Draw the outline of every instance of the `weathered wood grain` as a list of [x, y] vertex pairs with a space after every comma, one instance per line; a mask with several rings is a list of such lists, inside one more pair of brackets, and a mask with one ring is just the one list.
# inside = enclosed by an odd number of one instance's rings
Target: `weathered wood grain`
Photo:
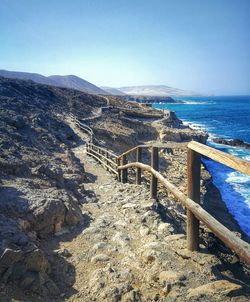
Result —
[[192, 149], [198, 153], [218, 162], [238, 171], [250, 176], [250, 162], [241, 159], [231, 155], [215, 149], [203, 144], [193, 141], [192, 141], [188, 144], [188, 148]]

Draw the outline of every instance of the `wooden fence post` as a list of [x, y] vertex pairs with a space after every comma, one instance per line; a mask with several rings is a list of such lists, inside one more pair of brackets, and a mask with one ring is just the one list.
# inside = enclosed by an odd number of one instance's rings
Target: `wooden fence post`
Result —
[[[142, 149], [141, 147], [137, 147], [136, 158], [136, 162], [141, 162], [142, 158]], [[141, 168], [137, 168], [136, 175], [136, 183], [137, 185], [141, 185]]]
[[[152, 146], [151, 151], [151, 166], [154, 170], [158, 171], [159, 169], [159, 158], [158, 147], [156, 147]], [[151, 178], [150, 187], [151, 197], [151, 198], [156, 199], [157, 197], [157, 190], [158, 180], [152, 173]]]
[[[121, 182], [121, 170], [118, 170], [118, 181]], [[121, 162], [120, 158], [117, 158], [117, 167], [121, 166], [120, 165], [120, 160]]]
[[[105, 153], [105, 156], [107, 160], [106, 159], [106, 164], [109, 165], [109, 161], [108, 160], [109, 156], [107, 150]], [[108, 167], [107, 166], [107, 171], [110, 171]]]
[[[121, 174], [122, 178], [122, 183], [127, 183], [128, 180], [127, 169], [123, 169], [122, 172], [122, 176]], [[126, 155], [123, 155], [122, 158], [122, 165], [126, 165], [127, 163], [127, 159]]]
[[[200, 154], [188, 148], [187, 165], [188, 190], [188, 197], [200, 205], [200, 162], [201, 162], [200, 158]], [[197, 251], [199, 248], [199, 221], [190, 210], [187, 210], [187, 223], [186, 227], [187, 237], [187, 246], [189, 250], [193, 251]]]

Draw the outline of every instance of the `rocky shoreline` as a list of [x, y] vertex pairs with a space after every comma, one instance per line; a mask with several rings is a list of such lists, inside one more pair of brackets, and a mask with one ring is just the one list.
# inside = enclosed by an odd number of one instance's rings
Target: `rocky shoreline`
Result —
[[235, 138], [237, 139], [231, 139], [217, 138], [213, 138], [212, 141], [216, 143], [230, 146], [234, 147], [238, 147], [243, 148], [250, 149], [250, 144], [245, 142], [242, 140]]

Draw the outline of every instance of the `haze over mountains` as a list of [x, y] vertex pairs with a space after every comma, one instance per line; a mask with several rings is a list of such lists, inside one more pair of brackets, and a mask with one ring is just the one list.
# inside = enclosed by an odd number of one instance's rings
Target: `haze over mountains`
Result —
[[117, 88], [125, 94], [129, 95], [146, 96], [162, 96], [160, 97], [167, 96], [192, 96], [197, 95], [197, 93], [190, 91], [180, 89], [171, 87], [164, 85], [144, 85], [140, 86], [133, 86], [123, 87]]
[[59, 75], [53, 75], [47, 77], [37, 73], [19, 72], [14, 71], [0, 70], [0, 76], [7, 78], [15, 78], [29, 80], [42, 84], [68, 88], [79, 90], [87, 93], [94, 94], [124, 96], [124, 95], [139, 96], [155, 97], [180, 96], [194, 96], [199, 94], [194, 92], [171, 87], [164, 85], [153, 85], [131, 86], [122, 87], [118, 88], [110, 87], [99, 87], [77, 76], [73, 75], [67, 75], [63, 76]]

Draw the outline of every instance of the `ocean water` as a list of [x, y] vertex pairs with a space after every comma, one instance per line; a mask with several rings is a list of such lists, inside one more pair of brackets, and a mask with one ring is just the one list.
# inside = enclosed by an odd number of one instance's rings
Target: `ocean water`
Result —
[[[197, 129], [207, 130], [210, 136], [207, 144], [222, 151], [239, 157], [250, 162], [250, 150], [248, 149], [228, 146], [212, 142], [211, 137], [219, 137], [229, 139], [237, 138], [250, 143], [250, 96], [224, 96], [216, 97], [189, 97], [175, 98], [175, 100], [180, 100], [186, 102], [183, 104], [154, 104], [154, 108], [169, 109], [175, 111], [178, 117], [191, 127]], [[240, 173], [214, 161], [202, 159], [213, 178], [213, 182], [221, 192], [222, 198], [228, 209], [240, 226], [243, 232], [250, 236], [250, 177]]]

